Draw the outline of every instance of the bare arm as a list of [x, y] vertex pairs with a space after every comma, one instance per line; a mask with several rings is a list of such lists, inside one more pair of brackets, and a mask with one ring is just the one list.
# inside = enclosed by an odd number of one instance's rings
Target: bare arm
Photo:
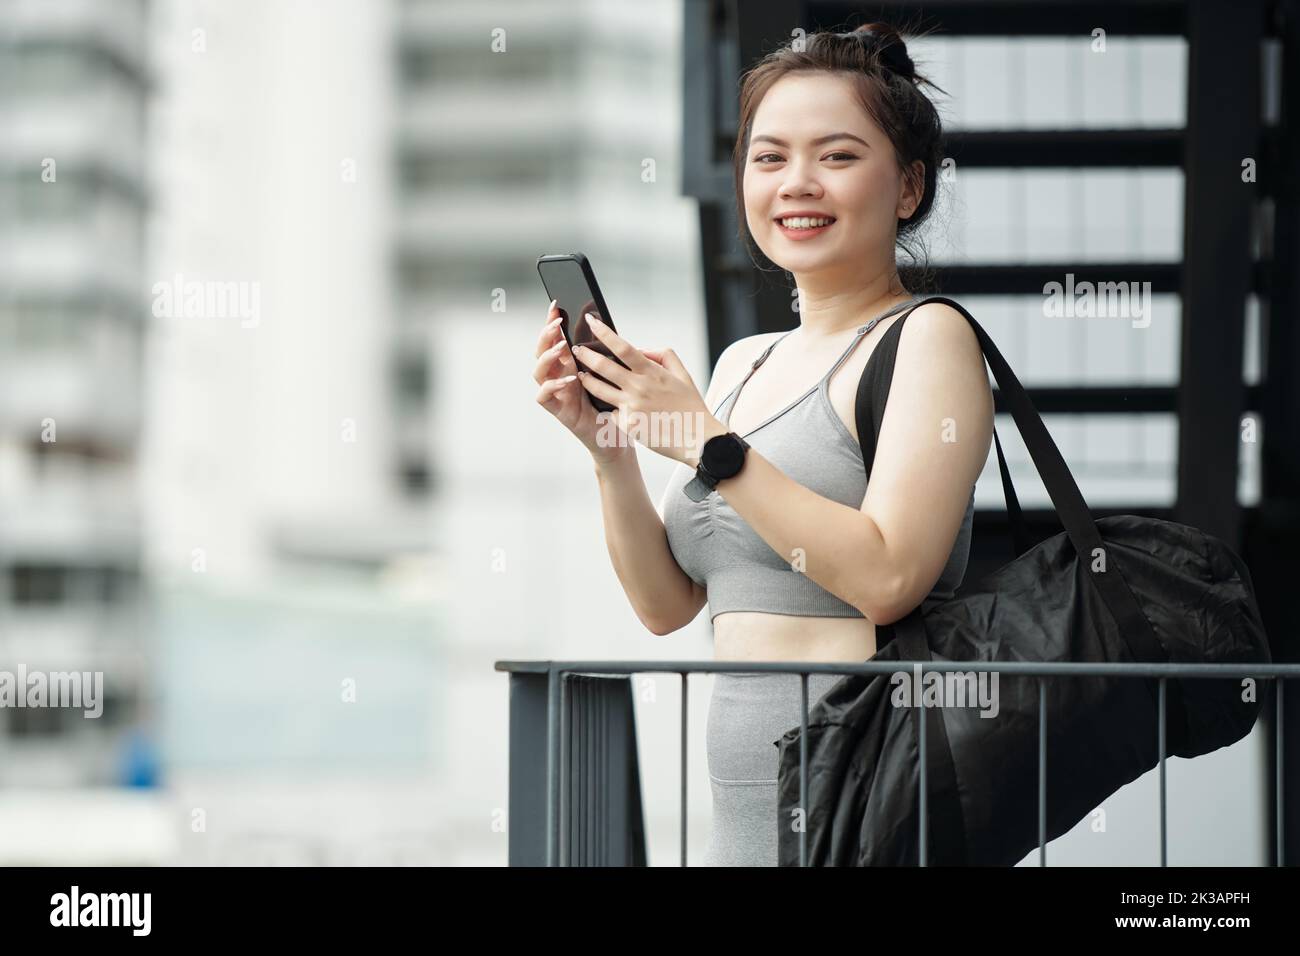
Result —
[[[638, 617], [651, 632], [661, 636], [672, 633], [693, 621], [706, 602], [706, 592], [683, 571], [671, 552], [663, 520], [663, 510], [667, 489], [656, 509], [649, 496], [633, 445], [623, 448], [626, 454], [595, 458], [595, 471], [600, 489], [606, 542], [611, 561], [626, 594]], [[730, 347], [720, 357], [705, 400], [711, 409], [721, 397], [717, 393], [732, 372], [738, 354], [753, 350], [753, 343], [737, 351], [743, 340]]]
[[916, 308], [901, 331], [894, 375], [869, 484], [860, 509], [825, 498], [793, 480], [751, 448], [740, 474], [717, 483], [717, 493], [786, 561], [803, 560], [804, 572], [820, 586], [851, 604], [877, 625], [892, 623], [916, 607], [939, 579], [959, 530], [972, 489], [987, 459], [993, 424], [993, 398], [977, 336], [963, 316], [948, 306], [936, 302]]
[[611, 562], [627, 596], [639, 619], [654, 634], [667, 634], [693, 619], [704, 603], [697, 587], [678, 565], [669, 548], [663, 521], [651, 502], [634, 448], [628, 445], [627, 453], [608, 460], [595, 460], [595, 471], [600, 490], [606, 543]]

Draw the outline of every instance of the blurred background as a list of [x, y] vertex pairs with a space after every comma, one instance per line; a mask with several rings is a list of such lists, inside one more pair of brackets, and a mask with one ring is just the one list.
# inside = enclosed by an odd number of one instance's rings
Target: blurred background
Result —
[[[908, 44], [915, 62], [951, 96], [937, 98], [955, 161], [925, 235], [942, 292], [961, 299], [994, 339], [1038, 405], [1096, 515], [1140, 512], [1187, 522], [1223, 538], [1250, 563], [1279, 660], [1296, 660], [1296, 613], [1281, 606], [1296, 564], [1300, 400], [1284, 378], [1296, 361], [1297, 161], [1296, 3], [736, 3], [725, 0], [464, 2], [438, 0], [0, 0], [0, 669], [102, 671], [105, 705], [99, 720], [67, 708], [0, 709], [0, 863], [207, 864], [249, 863], [502, 865], [507, 861], [509, 695], [496, 660], [712, 658], [709, 616], [666, 638], [649, 634], [630, 609], [607, 557], [590, 456], [534, 402], [533, 351], [548, 303], [534, 267], [539, 254], [581, 251], [589, 257], [620, 330], [642, 348], [674, 347], [704, 391], [716, 355], [735, 337], [794, 326], [788, 275], [758, 274], [736, 242], [730, 166], [739, 72], [794, 32], [924, 16], [937, 33]], [[1268, 713], [1239, 745], [1169, 767], [1170, 863], [1264, 865], [1272, 847], [1274, 726]], [[650, 864], [678, 863], [680, 679], [643, 674], [632, 681]], [[1052, 846], [1052, 863], [1158, 863], [1158, 781], [1149, 773]], [[1043, 288], [1081, 280], [1152, 281], [1152, 321], [1044, 317]], [[702, 860], [711, 812], [703, 735], [711, 677], [690, 679], [688, 809], [691, 863]], [[970, 581], [1011, 557], [995, 456], [979, 481]], [[1008, 415], [996, 424], [1031, 524], [1051, 534], [1050, 505]], [[657, 502], [674, 463], [640, 448], [645, 483]]]

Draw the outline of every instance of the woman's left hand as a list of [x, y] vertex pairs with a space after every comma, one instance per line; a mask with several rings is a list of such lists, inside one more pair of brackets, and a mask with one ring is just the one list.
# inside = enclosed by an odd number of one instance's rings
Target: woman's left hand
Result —
[[589, 313], [586, 320], [594, 336], [625, 364], [627, 369], [593, 349], [579, 346], [573, 351], [583, 365], [609, 380], [613, 385], [601, 381], [590, 374], [579, 373], [579, 381], [591, 395], [615, 406], [615, 421], [622, 432], [659, 454], [692, 467], [698, 464], [700, 447], [711, 437], [726, 433], [727, 428], [710, 413], [703, 398], [682, 362], [671, 349], [651, 351], [637, 349]]

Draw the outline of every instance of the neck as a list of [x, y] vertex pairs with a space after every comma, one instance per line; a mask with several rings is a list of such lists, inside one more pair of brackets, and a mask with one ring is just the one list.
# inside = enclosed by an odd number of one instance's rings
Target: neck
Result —
[[850, 285], [816, 274], [795, 274], [800, 302], [800, 335], [810, 339], [833, 337], [848, 329], [860, 327], [876, 316], [908, 298], [910, 294], [900, 281], [896, 269], [891, 262], [890, 267], [856, 277]]

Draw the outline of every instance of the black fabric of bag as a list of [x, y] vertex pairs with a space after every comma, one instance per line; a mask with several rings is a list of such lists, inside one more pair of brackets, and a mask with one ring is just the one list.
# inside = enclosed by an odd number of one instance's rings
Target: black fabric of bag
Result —
[[[1039, 681], [1046, 681], [1046, 838], [1059, 838], [1113, 793], [1158, 764], [1158, 678], [998, 675], [996, 716], [982, 716], [979, 706], [897, 707], [893, 674], [846, 675], [810, 708], [806, 742], [797, 726], [779, 738], [778, 823], [779, 865], [800, 866], [798, 820], [801, 742], [808, 747], [807, 860], [813, 866], [902, 865], [920, 862], [919, 720], [926, 719], [927, 861], [930, 865], [1015, 865], [1039, 844]], [[989, 576], [960, 588], [954, 598], [877, 628], [877, 660], [899, 660], [899, 673], [912, 673], [911, 660], [974, 661], [1267, 663], [1272, 660], [1249, 572], [1240, 558], [1220, 540], [1188, 525], [1130, 514], [1093, 520], [1061, 454], [1024, 390], [988, 335], [959, 303], [936, 295], [919, 302], [944, 302], [963, 314], [973, 327], [1004, 399], [1066, 530], [1035, 544], [1025, 528], [1001, 446], [994, 436], [1017, 556]], [[1272, 682], [1170, 677], [1166, 685], [1166, 755], [1193, 757], [1235, 743], [1252, 729]], [[857, 395], [856, 420], [868, 475], [888, 397], [899, 336], [911, 309], [886, 330], [866, 365]]]

